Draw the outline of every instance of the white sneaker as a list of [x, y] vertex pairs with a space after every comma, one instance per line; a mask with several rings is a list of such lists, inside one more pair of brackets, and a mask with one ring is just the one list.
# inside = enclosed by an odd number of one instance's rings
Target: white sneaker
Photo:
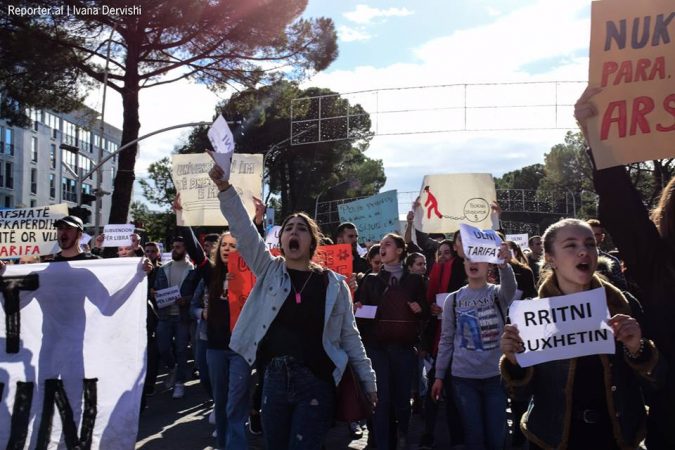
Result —
[[165, 379], [164, 384], [166, 389], [170, 389], [174, 387], [175, 383], [176, 375], [176, 367], [168, 372], [167, 378]]
[[208, 420], [209, 424], [214, 425], [215, 425], [216, 421], [215, 416], [215, 410], [212, 410], [210, 414], [209, 415]]
[[173, 395], [173, 399], [180, 399], [184, 397], [184, 391], [185, 389], [183, 383], [176, 383], [174, 386]]

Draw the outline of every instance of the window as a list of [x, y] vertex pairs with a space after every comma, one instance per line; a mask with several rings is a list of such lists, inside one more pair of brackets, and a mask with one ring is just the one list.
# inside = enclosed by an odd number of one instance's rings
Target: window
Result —
[[62, 177], [62, 197], [64, 201], [68, 201], [75, 202], [77, 201], [76, 188], [76, 181], [72, 179], [66, 177]]
[[37, 169], [33, 168], [32, 170], [31, 168], [30, 180], [31, 184], [30, 186], [30, 190], [31, 194], [37, 194]]
[[62, 162], [66, 164], [70, 169], [77, 173], [77, 164], [78, 154], [74, 152], [72, 152], [68, 150], [63, 149], [62, 152], [62, 159], [61, 157]]
[[11, 162], [6, 162], [5, 165], [5, 183], [4, 185], [6, 188], [13, 189], [13, 163]]
[[41, 111], [32, 108], [27, 110], [27, 114], [30, 118], [32, 122], [32, 124], [33, 130], [38, 131], [38, 122], [40, 122], [41, 116]]
[[75, 125], [63, 119], [63, 142], [68, 145], [75, 146], [77, 145], [77, 129]]
[[55, 176], [54, 174], [50, 174], [49, 177], [49, 195], [51, 199], [55, 198], [55, 193], [56, 189], [55, 182]]
[[33, 208], [37, 207], [37, 200], [33, 199], [31, 200], [30, 201], [30, 207]]
[[37, 137], [32, 136], [31, 141], [31, 158], [32, 162], [37, 163], [38, 161], [38, 142]]
[[78, 155], [78, 163], [79, 161], [78, 169], [78, 173], [80, 177], [85, 176], [83, 175], [90, 171], [93, 166], [92, 160], [88, 158], [81, 155]]
[[4, 143], [4, 148], [0, 148], [0, 152], [13, 156], [14, 156], [13, 134], [13, 129], [9, 128], [4, 128], [4, 138], [2, 139]]
[[92, 152], [91, 139], [91, 132], [87, 130], [83, 129], [79, 129], [79, 142], [81, 150], [87, 150], [88, 152]]
[[12, 208], [12, 197], [10, 196], [5, 196], [4, 203], [4, 207], [7, 208]]
[[51, 169], [55, 169], [56, 167], [56, 144], [51, 144], [50, 149], [50, 167]]
[[44, 122], [46, 126], [50, 127], [52, 131], [51, 130], [51, 134], [52, 138], [56, 138], [59, 127], [60, 119], [56, 116], [50, 113], [46, 112], [44, 114], [45, 120]]

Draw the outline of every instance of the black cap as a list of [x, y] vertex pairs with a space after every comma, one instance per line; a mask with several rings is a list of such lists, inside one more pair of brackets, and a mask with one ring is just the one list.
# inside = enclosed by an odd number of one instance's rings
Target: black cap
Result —
[[79, 230], [83, 231], [84, 228], [82, 220], [78, 217], [70, 215], [72, 216], [67, 216], [57, 220], [54, 222], [54, 226], [57, 227], [65, 225], [66, 226], [79, 229]]

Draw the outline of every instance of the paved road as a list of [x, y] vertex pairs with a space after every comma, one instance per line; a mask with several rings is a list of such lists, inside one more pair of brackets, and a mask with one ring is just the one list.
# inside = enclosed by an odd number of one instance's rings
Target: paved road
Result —
[[[197, 380], [186, 383], [186, 393], [184, 399], [172, 400], [170, 391], [159, 390], [153, 397], [149, 398], [147, 407], [141, 415], [139, 432], [137, 439], [136, 450], [215, 450], [215, 439], [211, 437], [214, 427], [208, 423], [208, 416], [212, 408], [211, 403]], [[366, 447], [367, 437], [365, 433], [362, 439], [350, 442], [346, 423], [339, 423], [330, 431], [326, 444], [326, 450], [362, 450]], [[423, 426], [420, 415], [413, 415], [409, 437], [410, 449], [416, 449]], [[443, 426], [438, 426], [436, 440], [438, 449], [449, 448], [447, 432]], [[249, 435], [250, 449], [255, 450], [264, 450], [263, 438]], [[164, 378], [160, 377], [159, 382]]]

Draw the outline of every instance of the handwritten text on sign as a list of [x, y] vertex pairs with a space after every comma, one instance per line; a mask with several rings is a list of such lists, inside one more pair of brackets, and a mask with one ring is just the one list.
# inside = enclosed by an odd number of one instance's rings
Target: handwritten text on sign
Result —
[[593, 1], [592, 8], [589, 85], [604, 89], [592, 99], [598, 111], [598, 115], [589, 121], [589, 138], [598, 169], [641, 161], [667, 158], [675, 155], [675, 87], [673, 79], [675, 64], [675, 13], [672, 0], [613, 0], [609, 1]]
[[613, 354], [615, 350], [614, 336], [607, 322], [609, 315], [604, 287], [592, 290], [565, 296], [531, 300], [514, 301], [509, 309], [509, 316], [512, 323], [516, 325], [524, 343], [525, 351], [515, 356], [522, 368], [545, 362], [596, 354]]
[[57, 233], [53, 222], [69, 214], [67, 204], [62, 204], [33, 208], [12, 209], [0, 211], [0, 258], [12, 258], [27, 255], [44, 255], [56, 252], [59, 248], [57, 242]]
[[398, 232], [399, 228], [397, 190], [392, 190], [363, 199], [339, 205], [338, 206], [340, 221], [345, 222], [352, 222], [357, 226], [359, 233], [359, 241], [363, 242], [368, 241], [374, 241], [379, 242], [384, 235], [390, 232]]
[[168, 288], [156, 291], [156, 303], [158, 308], [164, 308], [172, 305], [181, 298], [180, 290], [178, 286], [173, 286]]
[[475, 227], [465, 224], [460, 224], [460, 231], [463, 248], [467, 259], [473, 262], [485, 262], [499, 264], [504, 262], [497, 257], [500, 246], [502, 242], [501, 239], [494, 230], [481, 230]]
[[131, 224], [108, 224], [104, 226], [104, 235], [105, 237], [103, 245], [104, 247], [108, 247], [131, 246], [131, 236], [135, 231], [135, 226]]

